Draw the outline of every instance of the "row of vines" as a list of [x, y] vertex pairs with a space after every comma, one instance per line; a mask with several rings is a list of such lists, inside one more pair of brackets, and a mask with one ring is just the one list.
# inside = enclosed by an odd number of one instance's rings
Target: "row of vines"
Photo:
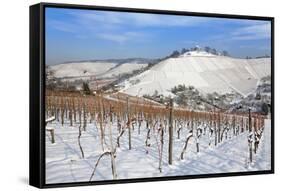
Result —
[[[264, 127], [264, 116], [252, 113], [227, 113], [220, 111], [203, 112], [179, 109], [173, 106], [172, 100], [166, 106], [162, 106], [147, 102], [141, 102], [135, 97], [117, 98], [111, 99], [102, 95], [94, 95], [96, 96], [64, 93], [47, 92], [46, 99], [46, 119], [53, 117], [60, 125], [65, 127], [72, 126], [78, 128], [77, 140], [81, 153], [81, 158], [86, 157], [81, 143], [83, 136], [83, 132], [86, 131], [89, 124], [94, 124], [98, 129], [99, 135], [100, 146], [103, 151], [97, 160], [91, 176], [88, 180], [92, 180], [100, 160], [105, 156], [111, 157], [111, 166], [113, 179], [117, 178], [116, 166], [115, 162], [116, 154], [116, 148], [120, 147], [120, 139], [127, 139], [128, 144], [126, 148], [131, 149], [136, 145], [132, 145], [132, 130], [138, 135], [145, 130], [146, 137], [143, 141], [144, 146], [149, 147], [156, 146], [158, 151], [159, 159], [158, 171], [162, 173], [163, 155], [164, 144], [168, 144], [168, 159], [169, 164], [173, 164], [173, 155], [174, 139], [179, 139], [184, 137], [185, 140], [179, 157], [182, 161], [187, 157], [186, 152], [191, 140], [195, 141], [196, 145], [196, 152], [200, 152], [200, 142], [203, 137], [207, 137], [209, 141], [209, 145], [214, 147], [221, 143], [241, 134], [247, 133], [248, 140], [245, 140], [245, 144], [248, 144], [249, 152], [249, 159], [251, 163], [256, 152], [257, 152]], [[150, 140], [152, 136], [156, 136], [157, 144], [152, 145]], [[114, 129], [118, 134], [114, 139], [112, 135]], [[188, 131], [187, 135], [182, 133], [184, 129]], [[124, 137], [125, 131], [128, 136]], [[131, 102], [131, 99], [136, 100]]]

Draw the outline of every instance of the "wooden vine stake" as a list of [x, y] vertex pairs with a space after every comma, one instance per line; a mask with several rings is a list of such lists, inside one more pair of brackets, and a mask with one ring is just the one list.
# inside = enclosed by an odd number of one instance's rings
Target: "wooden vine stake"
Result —
[[169, 153], [168, 158], [168, 162], [171, 166], [172, 164], [173, 156], [172, 158], [173, 150], [173, 101], [174, 100], [170, 99], [169, 108], [169, 142], [168, 153]]
[[249, 133], [248, 138], [249, 152], [249, 158], [251, 164], [252, 162], [253, 155], [252, 152], [252, 145], [253, 139], [252, 126], [251, 121], [252, 123], [251, 114], [251, 109], [249, 109], [249, 121], [248, 119], [249, 123]]
[[128, 132], [129, 146], [129, 150], [131, 150], [131, 126], [130, 128], [131, 125], [129, 109], [129, 98], [128, 97], [126, 98], [127, 110], [126, 108], [127, 112], [127, 121], [128, 119], [127, 124]]
[[110, 147], [111, 151], [110, 153], [111, 157], [112, 171], [113, 179], [117, 179], [116, 165], [115, 162], [115, 152], [113, 147], [112, 132], [113, 118], [112, 114], [113, 116], [112, 106], [110, 106], [110, 122], [109, 126], [110, 142]]

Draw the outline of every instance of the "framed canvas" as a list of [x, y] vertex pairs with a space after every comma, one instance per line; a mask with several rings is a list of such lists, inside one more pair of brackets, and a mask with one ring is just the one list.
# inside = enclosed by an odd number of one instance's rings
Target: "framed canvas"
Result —
[[274, 173], [274, 18], [269, 17], [141, 9], [45, 3], [30, 6], [30, 184], [39, 188], [151, 181], [264, 174]]

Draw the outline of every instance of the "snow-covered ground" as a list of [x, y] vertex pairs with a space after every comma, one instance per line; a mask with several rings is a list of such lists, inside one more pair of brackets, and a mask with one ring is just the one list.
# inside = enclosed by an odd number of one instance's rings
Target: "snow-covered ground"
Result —
[[104, 77], [118, 77], [118, 75], [121, 75], [125, 73], [130, 73], [135, 70], [138, 70], [142, 68], [145, 68], [148, 64], [132, 63], [125, 63], [123, 64], [122, 64], [108, 71], [103, 75], [101, 76]]
[[126, 73], [130, 73], [136, 70], [146, 67], [149, 64], [145, 63], [141, 63], [137, 61], [126, 62], [121, 64], [116, 61], [85, 61], [83, 62], [73, 62], [54, 65], [50, 65], [48, 69], [52, 73], [52, 77], [65, 79], [69, 80], [82, 79], [90, 79], [90, 77], [107, 78], [118, 77], [118, 75], [121, 75]]
[[[224, 56], [219, 56], [204, 52], [188, 52], [176, 58], [168, 58], [157, 64], [150, 69], [128, 80], [126, 87], [122, 91], [128, 94], [135, 95], [142, 89], [140, 95], [148, 94], [151, 95], [157, 90], [159, 94], [169, 95], [172, 88], [181, 84], [185, 84], [186, 86], [191, 85], [203, 92], [210, 93], [216, 92], [221, 93], [228, 93], [233, 91], [245, 96], [255, 90], [258, 82], [262, 77], [270, 75], [271, 69], [271, 58], [247, 59], [241, 59]], [[134, 84], [130, 84], [129, 81], [137, 81], [140, 83]]]
[[217, 56], [213, 54], [202, 50], [196, 50], [194, 51], [188, 51], [180, 55], [180, 57], [184, 57], [195, 56], [200, 56], [198, 57], [203, 56]]
[[[179, 140], [175, 131], [174, 136], [174, 141], [173, 164], [168, 166], [168, 138], [167, 131], [165, 135], [163, 157], [163, 169], [161, 174], [158, 169], [159, 158], [157, 144], [160, 138], [156, 131], [151, 131], [150, 147], [145, 147], [145, 142], [147, 130], [143, 121], [139, 135], [137, 125], [132, 132], [132, 149], [128, 150], [128, 135], [126, 130], [120, 140], [120, 148], [117, 148], [116, 157], [117, 178], [120, 179], [171, 176], [216, 173], [234, 172], [264, 170], [270, 170], [271, 166], [271, 140], [270, 135], [271, 131], [270, 120], [265, 120], [266, 125], [257, 154], [254, 157], [253, 163], [249, 164], [247, 136], [247, 132], [241, 134], [236, 137], [234, 136], [222, 142], [215, 147], [213, 141], [209, 147], [208, 131], [200, 138], [200, 152], [196, 153], [196, 148], [195, 139], [191, 139], [184, 156], [184, 160], [180, 160], [180, 154], [184, 146], [184, 142], [188, 134], [188, 128], [183, 128]], [[84, 159], [81, 158], [81, 153], [78, 144], [78, 125], [71, 127], [67, 124], [63, 127], [57, 122], [51, 122], [48, 126], [53, 126], [55, 130], [55, 143], [51, 144], [51, 138], [49, 132], [46, 132], [46, 184], [59, 183], [89, 181], [92, 172], [98, 158], [102, 153], [98, 128], [95, 123], [88, 124], [87, 130], [82, 132], [81, 142], [85, 155]], [[110, 156], [104, 156], [101, 160], [92, 181], [103, 180], [112, 180]], [[109, 137], [109, 127], [107, 126], [105, 131], [106, 137], [106, 148], [110, 146]], [[116, 144], [117, 128], [113, 126], [113, 143]]]
[[53, 76], [57, 78], [74, 77], [82, 77], [94, 75], [98, 75], [102, 74], [107, 71], [111, 68], [117, 65], [115, 64], [117, 63], [107, 62], [83, 62], [79, 63], [75, 62], [70, 62], [72, 63], [66, 63], [50, 66], [50, 68], [53, 72]]

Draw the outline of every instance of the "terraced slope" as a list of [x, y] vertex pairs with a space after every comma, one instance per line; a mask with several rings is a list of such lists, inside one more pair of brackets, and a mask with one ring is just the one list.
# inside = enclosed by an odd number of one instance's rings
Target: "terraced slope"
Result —
[[[201, 54], [191, 55], [178, 56], [178, 58], [169, 58], [157, 64], [150, 69], [130, 79], [125, 84], [125, 88], [121, 91], [133, 95], [153, 94], [157, 90], [159, 94], [168, 95], [170, 94], [170, 89], [175, 86], [180, 84], [191, 85], [206, 93], [210, 93], [214, 92], [223, 93], [234, 91], [239, 93], [245, 95], [255, 90], [257, 83], [262, 77], [270, 75], [271, 69], [271, 58], [247, 59], [241, 59], [223, 56]], [[139, 83], [129, 83], [133, 81]]]

